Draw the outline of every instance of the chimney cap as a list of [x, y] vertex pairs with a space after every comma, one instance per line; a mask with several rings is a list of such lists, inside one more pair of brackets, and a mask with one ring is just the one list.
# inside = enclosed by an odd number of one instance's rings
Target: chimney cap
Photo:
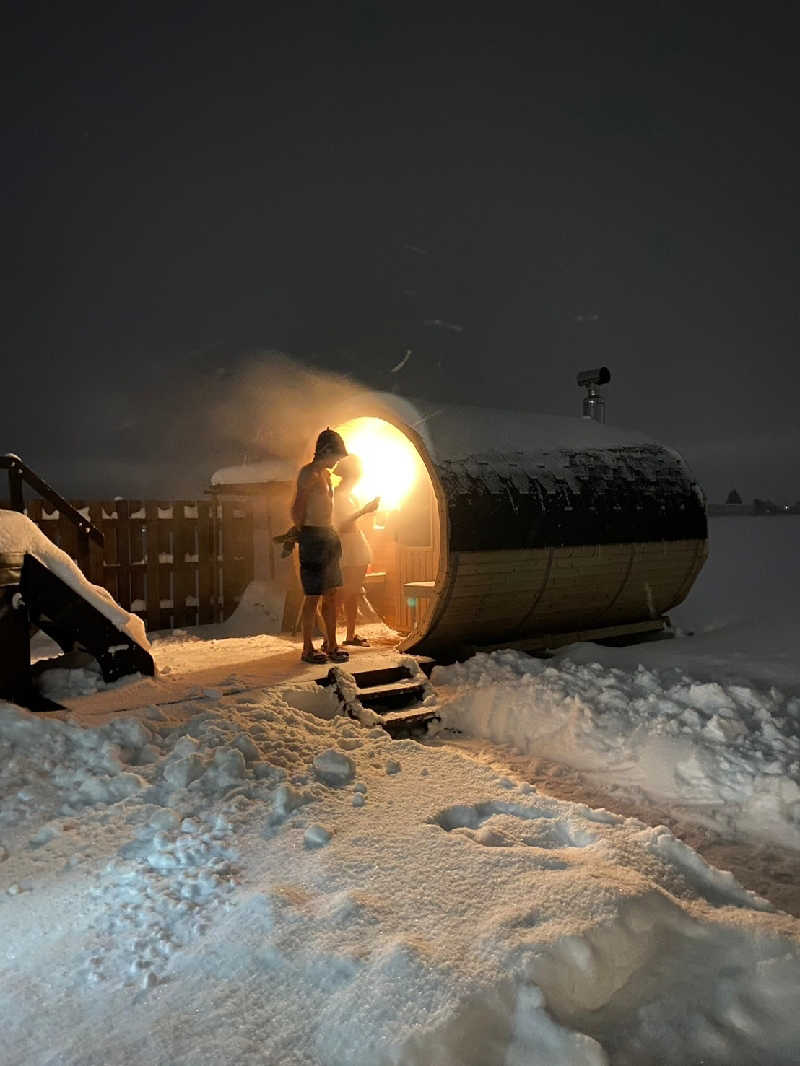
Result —
[[578, 385], [588, 387], [607, 384], [611, 378], [610, 370], [604, 366], [580, 371], [575, 378]]

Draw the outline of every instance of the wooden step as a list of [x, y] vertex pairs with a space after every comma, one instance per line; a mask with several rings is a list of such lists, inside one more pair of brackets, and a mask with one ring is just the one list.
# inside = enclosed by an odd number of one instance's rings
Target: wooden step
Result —
[[[406, 666], [400, 665], [357, 671], [350, 669], [352, 661], [341, 664], [339, 668], [352, 675], [359, 690], [372, 688], [376, 686], [385, 685], [412, 678], [411, 672]], [[436, 660], [421, 657], [418, 662], [425, 676], [429, 677]], [[315, 679], [317, 684], [323, 687], [329, 686], [332, 682], [332, 676], [330, 671], [325, 676]]]
[[408, 707], [411, 703], [420, 701], [424, 696], [426, 680], [409, 679], [405, 681], [397, 681], [391, 684], [378, 685], [358, 690], [358, 698], [362, 705], [382, 714], [388, 711], [403, 707]]
[[[417, 707], [409, 708], [413, 704], [419, 704], [425, 696], [427, 680], [435, 660], [426, 660], [420, 663], [423, 673], [413, 675], [407, 666], [400, 665], [363, 671], [350, 672], [345, 664], [338, 668], [334, 667], [329, 670], [327, 675], [316, 679], [316, 683], [324, 688], [335, 684], [337, 671], [350, 674], [356, 683], [356, 696], [361, 705], [380, 715], [385, 723], [390, 717], [396, 724], [393, 728], [402, 730], [413, 727], [420, 728], [426, 722], [437, 716], [434, 712]], [[335, 690], [346, 709], [349, 698], [336, 685]], [[399, 713], [401, 718], [392, 718]]]
[[[357, 672], [349, 670], [350, 663], [339, 664], [339, 668], [353, 677], [358, 688], [367, 688], [410, 678], [410, 673], [404, 666], [387, 667]], [[333, 679], [333, 669], [324, 676], [316, 679], [316, 683], [323, 687], [329, 686]]]
[[435, 659], [427, 656], [415, 656], [420, 668], [427, 678], [430, 678], [433, 669], [437, 663]]
[[386, 713], [382, 717], [383, 728], [395, 739], [417, 736], [425, 732], [429, 723], [440, 720], [440, 715], [436, 709], [418, 707]]

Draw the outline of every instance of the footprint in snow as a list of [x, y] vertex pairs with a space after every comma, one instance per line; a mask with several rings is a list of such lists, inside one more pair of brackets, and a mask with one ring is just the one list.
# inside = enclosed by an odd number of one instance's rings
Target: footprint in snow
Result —
[[448, 832], [454, 832], [486, 847], [512, 847], [525, 846], [546, 849], [579, 848], [593, 844], [597, 837], [586, 829], [571, 824], [548, 809], [517, 804], [491, 801], [472, 805], [461, 804], [446, 808], [431, 819], [432, 824], [436, 824]]

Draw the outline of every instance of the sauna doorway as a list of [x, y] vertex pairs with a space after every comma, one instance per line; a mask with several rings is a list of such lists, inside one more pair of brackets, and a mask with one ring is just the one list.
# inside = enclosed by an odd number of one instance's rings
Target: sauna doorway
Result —
[[349, 453], [359, 457], [364, 473], [352, 491], [360, 507], [378, 495], [380, 499], [379, 511], [360, 520], [359, 526], [372, 548], [372, 561], [367, 572], [365, 586], [367, 597], [386, 624], [405, 636], [426, 625], [433, 603], [440, 566], [441, 538], [439, 507], [430, 474], [415, 444], [401, 429], [384, 419], [373, 417], [357, 417], [335, 427], [342, 436]]

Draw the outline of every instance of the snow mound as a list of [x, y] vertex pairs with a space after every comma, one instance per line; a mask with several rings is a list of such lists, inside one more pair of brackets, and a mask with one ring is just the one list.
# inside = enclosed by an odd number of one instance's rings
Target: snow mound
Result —
[[274, 581], [252, 580], [246, 587], [233, 613], [220, 626], [221, 632], [228, 637], [243, 637], [253, 634], [268, 634], [275, 635], [281, 632], [283, 623], [284, 603], [286, 596], [285, 588], [281, 583]]
[[800, 848], [800, 697], [788, 697], [774, 687], [764, 691], [744, 685], [696, 682], [677, 668], [627, 670], [563, 659], [556, 665], [511, 651], [476, 655], [465, 663], [435, 668], [432, 679], [441, 700], [442, 726], [577, 768], [591, 779], [638, 788], [652, 798], [691, 811], [696, 820], [722, 828], [733, 840], [739, 835], [770, 840], [787, 847]]

